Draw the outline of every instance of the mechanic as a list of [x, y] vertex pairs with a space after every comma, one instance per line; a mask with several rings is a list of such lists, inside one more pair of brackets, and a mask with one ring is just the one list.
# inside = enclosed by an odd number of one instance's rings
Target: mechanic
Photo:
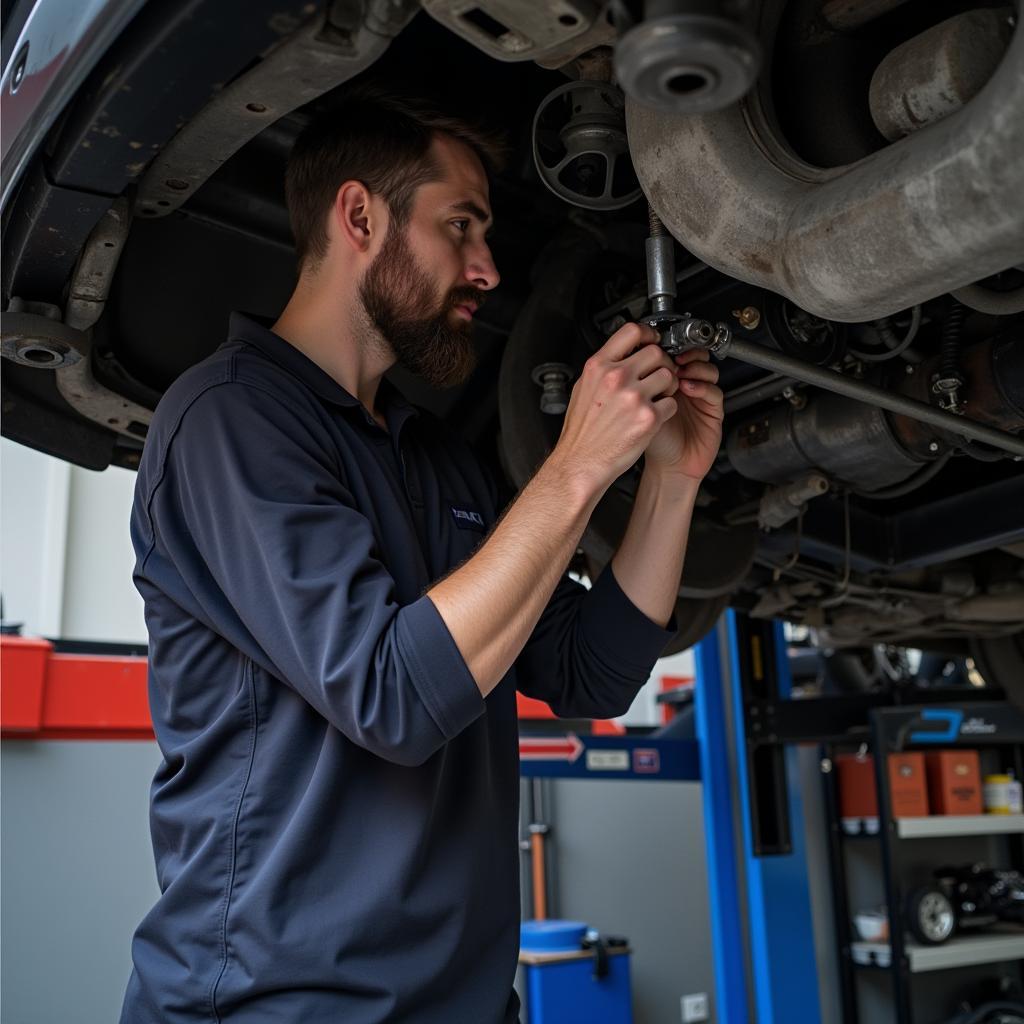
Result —
[[[407, 402], [383, 376], [396, 362], [441, 387], [464, 381], [473, 364], [472, 317], [500, 280], [485, 236], [491, 222], [488, 179], [497, 151], [484, 131], [415, 100], [363, 90], [303, 131], [289, 161], [285, 187], [301, 270], [294, 294], [272, 327], [235, 313], [226, 344], [173, 382], [155, 413], [139, 472], [131, 527], [150, 640], [149, 697], [162, 759], [152, 786], [151, 827], [161, 896], [136, 933], [122, 1023], [237, 1022], [496, 1024], [517, 1020], [516, 973], [519, 914], [517, 688], [573, 718], [623, 714], [669, 641], [694, 497], [719, 448], [723, 404], [716, 371], [702, 351], [668, 359], [649, 326], [625, 325], [588, 361], [574, 387], [558, 443], [516, 500], [499, 516], [495, 487], [464, 441]], [[616, 555], [588, 592], [564, 573], [604, 490], [643, 455], [644, 466], [629, 525]]]

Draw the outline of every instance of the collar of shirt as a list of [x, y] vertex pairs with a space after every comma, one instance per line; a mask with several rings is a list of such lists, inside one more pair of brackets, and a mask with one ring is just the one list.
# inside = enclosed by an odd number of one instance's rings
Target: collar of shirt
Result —
[[[241, 340], [255, 347], [283, 368], [301, 380], [322, 399], [351, 412], [360, 420], [377, 431], [381, 431], [380, 426], [365, 407], [305, 354], [270, 329], [273, 320], [233, 311], [229, 324], [229, 339]], [[418, 410], [386, 378], [381, 380], [376, 401], [388, 425], [388, 433], [397, 438], [402, 426], [411, 417], [418, 415]]]

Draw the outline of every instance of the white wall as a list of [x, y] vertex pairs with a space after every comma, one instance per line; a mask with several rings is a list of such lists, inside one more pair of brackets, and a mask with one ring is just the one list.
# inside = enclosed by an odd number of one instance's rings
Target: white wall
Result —
[[695, 678], [694, 652], [691, 648], [676, 654], [660, 659], [655, 665], [650, 678], [640, 691], [626, 714], [617, 720], [625, 726], [660, 726], [662, 722], [662, 705], [658, 704], [657, 697], [662, 691], [661, 681], [663, 676]]
[[114, 467], [99, 473], [76, 467], [4, 439], [0, 445], [0, 590], [3, 594], [5, 622], [23, 622], [25, 634], [72, 639], [145, 643], [147, 638], [141, 599], [130, 580], [134, 558], [128, 528], [135, 473]]

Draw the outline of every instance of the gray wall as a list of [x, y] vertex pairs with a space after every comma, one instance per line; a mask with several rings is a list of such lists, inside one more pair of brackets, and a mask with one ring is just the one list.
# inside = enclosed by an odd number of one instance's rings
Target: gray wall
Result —
[[130, 968], [130, 941], [135, 928], [158, 895], [148, 831], [148, 790], [160, 756], [153, 742], [39, 742], [5, 741], [0, 746], [0, 897], [2, 904], [0, 1016], [5, 1024], [108, 1024], [117, 1020]]
[[707, 992], [714, 1020], [714, 979], [711, 953], [701, 785], [683, 782], [562, 780], [555, 783], [553, 806], [549, 811], [555, 854], [558, 917], [582, 920], [604, 932], [627, 936], [634, 951], [631, 964], [635, 1024], [677, 1024], [681, 1019], [681, 995]]

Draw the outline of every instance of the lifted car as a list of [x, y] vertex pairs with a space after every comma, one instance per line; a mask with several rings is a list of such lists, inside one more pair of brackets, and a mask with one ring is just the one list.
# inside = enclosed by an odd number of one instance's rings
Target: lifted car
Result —
[[[171, 381], [223, 341], [231, 308], [274, 317], [294, 286], [294, 257], [283, 197], [283, 165], [298, 132], [350, 82], [370, 78], [453, 96], [507, 129], [514, 156], [492, 185], [493, 249], [504, 279], [478, 322], [479, 368], [462, 387], [438, 394], [396, 374], [408, 396], [450, 421], [513, 486], [522, 486], [558, 436], [568, 391], [583, 362], [625, 319], [653, 320], [668, 345], [704, 345], [718, 355], [727, 411], [723, 449], [701, 489], [679, 593], [680, 650], [705, 635], [726, 605], [811, 626], [823, 647], [855, 652], [893, 643], [971, 657], [986, 681], [1024, 695], [1024, 35], [1016, 5], [945, 0], [544, 0], [244, 0], [111, 0], [71, 5], [4, 0], [3, 120], [3, 435], [91, 469], [137, 466], [153, 408]], [[639, 472], [623, 475], [600, 503], [582, 543], [582, 568], [595, 573], [610, 559], [628, 518]]]

